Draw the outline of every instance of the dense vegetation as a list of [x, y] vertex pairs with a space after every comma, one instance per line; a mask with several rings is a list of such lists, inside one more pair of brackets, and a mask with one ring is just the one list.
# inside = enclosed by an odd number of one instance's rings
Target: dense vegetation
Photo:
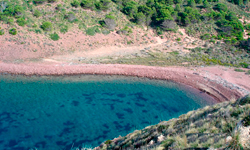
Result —
[[[164, 32], [175, 31], [180, 27], [185, 28], [187, 33], [192, 36], [198, 36], [204, 40], [223, 40], [225, 43], [243, 48], [249, 50], [250, 44], [250, 40], [243, 39], [244, 31], [245, 29], [250, 35], [250, 24], [239, 20], [244, 16], [245, 18], [250, 19], [250, 15], [244, 11], [249, 10], [249, 4], [248, 0], [232, 0], [228, 1], [220, 0], [111, 0], [74, 0], [70, 1], [50, 0], [27, 0], [29, 1], [19, 0], [15, 1], [13, 0], [7, 1], [4, 0], [0, 2], [0, 21], [1, 21], [14, 27], [17, 25], [23, 27], [28, 27], [28, 31], [33, 31], [37, 33], [50, 32], [50, 33], [59, 32], [64, 33], [68, 32], [69, 28], [74, 26], [73, 24], [77, 24], [80, 29], [84, 29], [86, 34], [91, 35], [95, 35], [95, 33], [102, 33], [107, 34], [111, 31], [116, 30], [117, 24], [121, 20], [114, 15], [119, 11], [125, 14], [130, 21], [139, 25], [148, 26], [154, 29], [160, 35], [164, 33]], [[86, 15], [83, 10], [90, 10], [105, 14], [100, 17], [102, 18], [92, 17], [92, 21], [87, 22], [86, 19], [90, 19]], [[123, 27], [119, 26], [120, 29], [125, 28], [130, 28], [124, 23]], [[121, 29], [118, 33], [123, 33]]]
[[[117, 4], [119, 9], [125, 14], [129, 16], [130, 20], [138, 24], [142, 24], [156, 28], [158, 34], [162, 34], [162, 31], [173, 31], [177, 30], [178, 26], [184, 27], [188, 27], [197, 24], [212, 24], [217, 32], [211, 33], [204, 33], [204, 35], [200, 35], [201, 38], [205, 40], [212, 39], [223, 40], [229, 44], [240, 45], [246, 48], [249, 47], [249, 40], [248, 42], [243, 39], [244, 26], [240, 20], [236, 13], [229, 9], [226, 2], [222, 3], [217, 0], [203, 0], [189, 0], [185, 1], [181, 0], [148, 0], [138, 3], [134, 1], [130, 0], [112, 0]], [[244, 8], [248, 5], [248, 0], [244, 1], [234, 0], [236, 1], [229, 1]], [[189, 33], [196, 32], [193, 34], [197, 35], [197, 32], [193, 31], [194, 29], [187, 28]], [[249, 24], [245, 24], [245, 29], [249, 30]], [[200, 30], [197, 27], [196, 30]]]

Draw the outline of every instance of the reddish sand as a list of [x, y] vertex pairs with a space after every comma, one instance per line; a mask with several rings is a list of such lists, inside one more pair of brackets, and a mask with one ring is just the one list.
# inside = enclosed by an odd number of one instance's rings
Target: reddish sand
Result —
[[[211, 95], [219, 101], [226, 101], [236, 99], [246, 94], [243, 92], [248, 92], [248, 89], [250, 89], [250, 80], [249, 76], [242, 73], [241, 76], [245, 76], [237, 82], [240, 83], [244, 86], [239, 86], [235, 85], [234, 87], [239, 87], [237, 88], [233, 88], [228, 86], [224, 83], [219, 82], [220, 80], [215, 79], [215, 74], [211, 71], [221, 72], [221, 67], [214, 67], [201, 68], [203, 67], [196, 68], [174, 67], [159, 67], [145, 66], [135, 65], [103, 64], [97, 65], [93, 64], [75, 65], [61, 64], [52, 62], [48, 63], [35, 63], [13, 64], [1, 63], [0, 65], [0, 72], [3, 73], [17, 74], [30, 75], [62, 75], [85, 74], [98, 74], [119, 75], [134, 76], [151, 78], [169, 80], [184, 84], [201, 90]], [[225, 78], [228, 76], [229, 81], [233, 81], [234, 76], [230, 76], [238, 72], [228, 69], [228, 71], [224, 73]], [[210, 73], [208, 76], [208, 71]]]

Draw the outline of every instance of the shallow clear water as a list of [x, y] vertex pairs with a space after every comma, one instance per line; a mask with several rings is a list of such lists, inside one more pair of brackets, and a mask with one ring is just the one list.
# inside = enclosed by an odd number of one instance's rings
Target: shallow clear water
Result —
[[202, 93], [197, 90], [171, 82], [130, 77], [106, 76], [85, 76], [63, 77], [31, 77], [0, 75], [0, 149], [19, 150], [37, 147], [35, 148], [47, 150], [69, 149], [73, 146], [97, 146], [102, 142], [108, 139], [112, 139], [120, 135], [124, 136], [136, 129], [140, 129], [150, 125], [159, 123], [160, 120], [167, 120], [198, 108], [216, 103], [213, 99]]

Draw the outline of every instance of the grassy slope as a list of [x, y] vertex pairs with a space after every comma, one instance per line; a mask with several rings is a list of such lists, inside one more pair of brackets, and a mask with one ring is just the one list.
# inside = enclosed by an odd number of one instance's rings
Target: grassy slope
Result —
[[[141, 130], [137, 130], [131, 133], [124, 137], [119, 137], [111, 142], [110, 140], [103, 142], [107, 144], [102, 144], [102, 149], [132, 149], [137, 148], [144, 149], [148, 148], [149, 149], [174, 149], [201, 148], [225, 148], [235, 144], [240, 148], [240, 144], [237, 138], [237, 135], [233, 135], [233, 131], [237, 124], [239, 122], [244, 118], [249, 117], [250, 109], [250, 95], [236, 101], [225, 102], [217, 104], [213, 106], [209, 106], [193, 111], [191, 111], [186, 114], [182, 115], [178, 118], [167, 121], [160, 122], [159, 124], [150, 126], [145, 128]], [[232, 143], [225, 144], [225, 138], [232, 135], [233, 139]], [[159, 137], [164, 136], [164, 140], [159, 142]]]
[[[26, 23], [23, 27], [21, 31], [17, 31], [26, 33], [31, 32], [45, 34], [57, 32], [57, 33], [61, 32], [63, 33], [74, 30], [79, 29], [85, 34], [88, 34], [86, 29], [93, 27], [100, 28], [96, 33], [108, 33], [107, 29], [100, 26], [99, 21], [104, 20], [107, 14], [112, 14], [115, 16], [115, 20], [117, 24], [117, 29], [125, 27], [127, 25], [131, 25], [131, 23], [126, 19], [125, 15], [116, 9], [116, 4], [110, 3], [108, 11], [84, 9], [80, 7], [72, 7], [71, 2], [73, 1], [61, 0], [56, 1], [58, 2], [50, 3], [46, 2], [42, 4], [38, 4], [36, 5], [31, 2], [20, 0], [15, 1], [10, 1], [13, 6], [18, 5], [24, 9], [21, 17], [25, 18]], [[13, 16], [9, 16], [8, 19], [13, 19], [13, 22], [8, 22], [4, 20], [0, 23], [6, 23], [9, 25], [8, 28], [18, 27], [17, 21], [18, 17]], [[46, 21], [51, 22], [53, 26], [51, 31], [43, 31], [41, 28], [42, 23]], [[65, 17], [72, 12], [73, 12], [76, 18], [74, 21], [70, 21]], [[36, 10], [41, 13], [38, 17], [34, 15]], [[6, 31], [5, 34], [9, 34]], [[67, 30], [63, 29], [67, 28]]]
[[[110, 9], [106, 11], [85, 9], [80, 7], [80, 6], [76, 8], [71, 6], [72, 1], [62, 0], [52, 3], [47, 3], [35, 5], [30, 1], [16, 0], [18, 1], [10, 1], [14, 4], [17, 4], [23, 7], [24, 12], [21, 16], [25, 18], [26, 22], [25, 26], [18, 29], [18, 32], [22, 32], [28, 35], [29, 33], [33, 32], [50, 37], [50, 34], [70, 31], [74, 31], [89, 35], [93, 35], [96, 33], [108, 34], [110, 32], [107, 28], [103, 27], [99, 24], [99, 21], [103, 20], [107, 14], [111, 14], [115, 17], [115, 21], [117, 25], [115, 31], [121, 30], [127, 26], [136, 28], [141, 27], [130, 21], [128, 16], [127, 16], [117, 9], [118, 5], [112, 2], [110, 4]], [[181, 65], [185, 62], [189, 62], [189, 65], [215, 65], [213, 64], [240, 67], [246, 67], [250, 65], [249, 53], [234, 46], [235, 45], [225, 44], [220, 40], [218, 45], [216, 39], [212, 38], [207, 40], [208, 46], [204, 49], [195, 49], [189, 54], [168, 53], [156, 52], [150, 52], [141, 57], [135, 56], [122, 57], [116, 60], [100, 61], [100, 63], [112, 63], [133, 64], [154, 65], [158, 66]], [[205, 33], [209, 33], [212, 35], [217, 35], [216, 31], [217, 27], [214, 21], [205, 22], [201, 21], [197, 23], [191, 24], [185, 28], [188, 34], [194, 37], [199, 37]], [[244, 18], [249, 19], [249, 14], [244, 11], [238, 6], [223, 0], [218, 1], [224, 4], [232, 11], [236, 13], [239, 17], [244, 16]], [[16, 22], [18, 18], [9, 16], [8, 19], [14, 19], [14, 22], [8, 24], [8, 28], [3, 28], [5, 34], [9, 34], [8, 31], [11, 28], [18, 28]], [[51, 31], [43, 31], [40, 26], [46, 21], [51, 22], [53, 26]], [[65, 18], [72, 11], [76, 17], [76, 21], [70, 22]], [[197, 4], [196, 9], [203, 12], [204, 10], [200, 7], [204, 4]], [[39, 11], [41, 13], [39, 17], [34, 16], [35, 11]], [[140, 4], [144, 4], [145, 0], [141, 1], [136, 1]], [[211, 5], [216, 6], [217, 3], [211, 2]], [[186, 2], [185, 0], [182, 7], [186, 7]], [[166, 38], [162, 34], [162, 38]], [[183, 43], [177, 42], [181, 45]]]

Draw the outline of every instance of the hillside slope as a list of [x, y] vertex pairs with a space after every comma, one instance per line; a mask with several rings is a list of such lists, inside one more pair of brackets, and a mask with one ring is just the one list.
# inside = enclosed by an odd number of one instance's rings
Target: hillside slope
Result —
[[236, 101], [225, 102], [217, 104], [213, 106], [208, 106], [204, 108], [193, 111], [191, 111], [186, 114], [182, 115], [178, 118], [167, 121], [163, 121], [156, 125], [149, 126], [144, 129], [135, 131], [129, 134], [124, 137], [119, 137], [112, 140], [108, 140], [95, 149], [165, 149], [189, 149], [202, 148], [206, 149], [211, 148], [220, 148], [225, 149], [225, 148], [234, 150], [239, 149], [250, 149], [250, 132], [249, 134], [250, 126], [250, 95], [249, 95]]
[[[250, 42], [249, 38], [250, 26], [249, 4], [247, 0], [242, 1], [208, 0], [203, 1], [199, 0], [111, 0], [73, 0], [69, 1], [63, 0], [31, 0], [27, 1], [21, 0], [2, 0], [0, 3], [0, 61], [20, 63], [27, 61], [41, 61], [45, 58], [63, 55], [64, 61], [74, 61], [80, 63], [123, 63], [130, 64], [131, 60], [136, 59], [135, 64], [158, 65], [165, 66], [186, 63], [190, 65], [211, 65], [215, 64], [247, 68], [250, 64], [249, 53]], [[90, 56], [95, 49], [94, 55], [98, 56], [98, 59], [91, 60]], [[113, 59], [113, 55], [107, 55], [113, 52], [120, 54]]]

